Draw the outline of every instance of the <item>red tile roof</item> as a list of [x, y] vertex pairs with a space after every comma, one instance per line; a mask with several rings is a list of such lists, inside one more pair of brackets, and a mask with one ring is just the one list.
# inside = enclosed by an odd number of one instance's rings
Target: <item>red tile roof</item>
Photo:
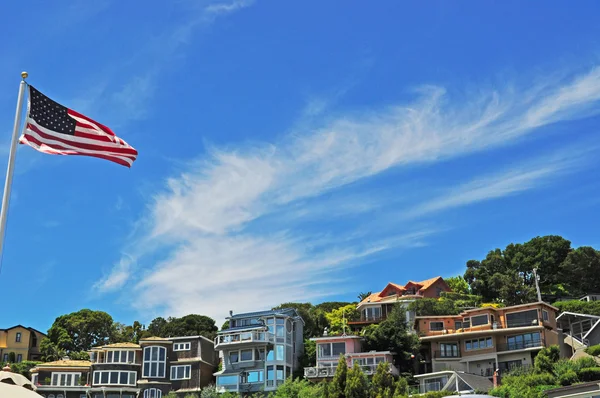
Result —
[[424, 292], [428, 289], [439, 280], [443, 280], [442, 276], [439, 276], [422, 281], [418, 282], [412, 281], [408, 281], [406, 285], [402, 286], [391, 282], [381, 291], [372, 294], [360, 302], [359, 305], [365, 303], [369, 303], [380, 302], [390, 295], [381, 294], [388, 290], [393, 289], [399, 292], [393, 295], [400, 293], [400, 295], [406, 291], [407, 291], [410, 286], [414, 286], [418, 288], [417, 292]]

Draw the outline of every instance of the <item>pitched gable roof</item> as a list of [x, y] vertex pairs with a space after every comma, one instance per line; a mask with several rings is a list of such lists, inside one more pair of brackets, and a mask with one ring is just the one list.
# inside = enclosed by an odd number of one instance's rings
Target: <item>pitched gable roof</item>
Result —
[[396, 291], [396, 294], [401, 294], [406, 291], [409, 287], [413, 286], [417, 288], [417, 292], [424, 292], [434, 285], [437, 282], [441, 280], [447, 287], [447, 285], [441, 276], [436, 277], [418, 282], [413, 281], [409, 281], [404, 286], [389, 282], [383, 290], [379, 292], [374, 293], [362, 300], [359, 304], [376, 303], [384, 300], [385, 298], [390, 296], [389, 291]]

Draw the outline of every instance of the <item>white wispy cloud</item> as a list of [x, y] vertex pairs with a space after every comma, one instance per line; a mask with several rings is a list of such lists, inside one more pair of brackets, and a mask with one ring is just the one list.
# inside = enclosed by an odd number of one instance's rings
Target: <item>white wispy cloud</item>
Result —
[[[530, 89], [483, 93], [480, 97], [466, 101], [453, 99], [440, 87], [424, 87], [412, 103], [341, 116], [311, 130], [295, 131], [278, 142], [232, 149], [212, 148], [208, 156], [191, 163], [187, 171], [169, 179], [164, 190], [155, 195], [146, 219], [147, 232], [140, 237], [144, 250], [138, 249], [142, 256], [153, 254], [152, 246], [166, 250], [166, 256], [137, 279], [136, 295], [141, 295], [144, 308], [160, 308], [172, 315], [198, 311], [219, 318], [231, 308], [238, 312], [256, 309], [257, 303], [275, 305], [283, 301], [321, 297], [331, 293], [335, 274], [339, 279], [339, 270], [390, 248], [423, 246], [436, 229], [423, 229], [414, 224], [400, 225], [389, 238], [362, 236], [353, 240], [351, 229], [324, 243], [295, 226], [272, 223], [266, 229], [264, 219], [294, 209], [301, 203], [311, 212], [310, 200], [394, 168], [437, 162], [515, 143], [550, 123], [584, 117], [599, 111], [600, 87], [600, 69], [596, 68], [571, 80], [548, 82]], [[434, 199], [411, 210], [417, 216], [532, 189], [561, 171], [571, 170], [567, 160], [553, 165], [540, 164], [474, 179], [442, 199]], [[105, 291], [118, 288], [131, 278], [135, 268], [118, 265], [112, 274], [96, 285]], [[327, 214], [323, 214], [322, 231], [326, 231]]]

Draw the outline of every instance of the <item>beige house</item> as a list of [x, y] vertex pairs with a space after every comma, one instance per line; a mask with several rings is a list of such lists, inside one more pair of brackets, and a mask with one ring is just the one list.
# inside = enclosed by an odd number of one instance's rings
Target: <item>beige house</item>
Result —
[[17, 325], [7, 329], [0, 329], [0, 362], [8, 363], [12, 353], [14, 353], [14, 361], [19, 362], [27, 360], [38, 361], [42, 358], [39, 349], [39, 345], [41, 341], [47, 335], [33, 328]]

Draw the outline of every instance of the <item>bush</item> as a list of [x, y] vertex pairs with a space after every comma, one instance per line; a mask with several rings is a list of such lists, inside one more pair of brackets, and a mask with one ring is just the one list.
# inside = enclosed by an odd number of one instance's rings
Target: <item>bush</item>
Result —
[[561, 386], [568, 386], [578, 382], [578, 377], [574, 370], [569, 370], [558, 376], [558, 381]]
[[564, 311], [600, 316], [600, 301], [592, 301], [588, 302], [586, 301], [572, 300], [570, 301], [561, 301], [554, 303], [555, 307], [559, 308], [559, 312], [564, 312]]
[[580, 381], [585, 382], [597, 381], [600, 380], [600, 367], [590, 367], [588, 368], [584, 368], [579, 370], [578, 375]]
[[584, 357], [580, 358], [575, 361], [576, 371], [577, 373], [580, 369], [587, 368], [591, 368], [598, 367], [598, 364], [594, 358], [588, 357]]
[[585, 349], [585, 352], [590, 355], [595, 356], [600, 356], [600, 344], [592, 346], [591, 346]]

